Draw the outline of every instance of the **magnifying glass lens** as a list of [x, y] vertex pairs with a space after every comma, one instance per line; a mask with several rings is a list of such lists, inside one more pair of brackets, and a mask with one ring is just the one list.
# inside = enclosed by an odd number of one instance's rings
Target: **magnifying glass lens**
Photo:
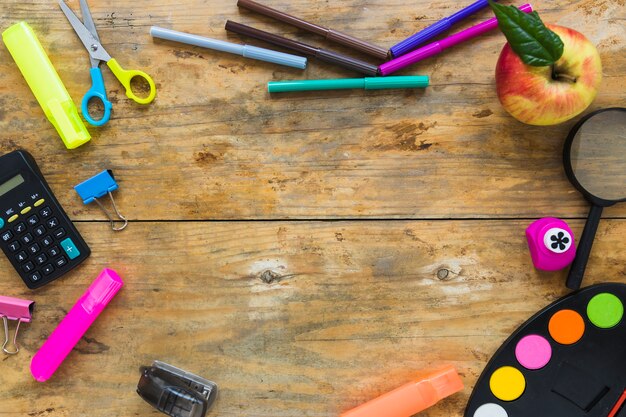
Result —
[[626, 108], [611, 108], [597, 111], [585, 117], [573, 129], [566, 141], [564, 152], [565, 169], [570, 180], [585, 196], [591, 202], [591, 209], [577, 248], [576, 256], [570, 268], [566, 284], [571, 290], [580, 288], [597, 229], [601, 218], [603, 208], [626, 200]]
[[570, 153], [572, 171], [579, 184], [591, 195], [604, 200], [617, 201], [626, 198], [626, 112], [617, 110], [609, 110], [597, 114], [587, 120], [579, 129], [572, 141]]

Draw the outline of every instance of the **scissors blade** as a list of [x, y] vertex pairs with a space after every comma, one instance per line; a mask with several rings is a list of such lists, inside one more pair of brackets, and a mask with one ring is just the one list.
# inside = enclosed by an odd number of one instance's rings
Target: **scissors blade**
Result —
[[[100, 39], [91, 14], [89, 6], [86, 0], [80, 0], [80, 5], [83, 23], [83, 24], [90, 32], [94, 37], [94, 38], [100, 42]], [[100, 60], [92, 58], [90, 54], [90, 63], [92, 68], [96, 68], [99, 66]]]
[[70, 8], [65, 4], [64, 0], [59, 0], [59, 5], [71, 25], [81, 41], [89, 53], [92, 59], [102, 61], [108, 61], [112, 58], [106, 51], [96, 37], [88, 30]]
[[98, 36], [98, 32], [96, 29], [96, 25], [93, 21], [93, 17], [91, 17], [91, 10], [89, 10], [89, 5], [87, 4], [87, 0], [80, 0], [80, 12], [83, 16], [83, 25], [90, 31], [94, 38], [96, 38], [100, 43], [100, 36]]
[[100, 39], [96, 29], [95, 24], [92, 17], [89, 6], [86, 0], [80, 0], [80, 5], [83, 23], [83, 24], [98, 41], [100, 41]]

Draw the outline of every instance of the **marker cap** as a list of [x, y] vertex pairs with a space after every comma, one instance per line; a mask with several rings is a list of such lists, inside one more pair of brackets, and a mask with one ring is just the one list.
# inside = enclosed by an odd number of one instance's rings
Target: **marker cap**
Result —
[[392, 89], [415, 88], [424, 88], [429, 86], [429, 76], [423, 75], [415, 75], [413, 76], [378, 77], [365, 78], [365, 89], [369, 90], [382, 89]]
[[442, 370], [415, 381], [409, 383], [351, 410], [341, 414], [341, 417], [410, 417], [434, 405], [439, 401], [463, 389], [463, 382], [453, 367], [448, 367]]
[[249, 45], [245, 45], [243, 51], [243, 56], [249, 58], [260, 60], [301, 69], [305, 69], [307, 65], [307, 58], [270, 50]]

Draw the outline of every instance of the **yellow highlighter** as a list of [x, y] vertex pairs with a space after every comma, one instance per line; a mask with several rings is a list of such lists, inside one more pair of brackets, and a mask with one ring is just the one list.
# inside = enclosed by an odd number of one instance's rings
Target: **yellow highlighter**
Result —
[[48, 119], [56, 129], [68, 149], [74, 149], [88, 142], [91, 137], [84, 124], [80, 118], [76, 107], [48, 57], [31, 27], [25, 22], [19, 22], [5, 30], [2, 34], [3, 41], [8, 49]]

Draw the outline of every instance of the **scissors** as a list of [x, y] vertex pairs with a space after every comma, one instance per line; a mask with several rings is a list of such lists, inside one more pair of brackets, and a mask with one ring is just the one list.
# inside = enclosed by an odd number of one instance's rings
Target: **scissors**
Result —
[[[81, 107], [83, 115], [88, 122], [95, 126], [102, 126], [110, 120], [112, 105], [107, 96], [102, 73], [99, 66], [103, 60], [125, 89], [127, 97], [140, 104], [147, 104], [153, 101], [157, 92], [154, 82], [150, 76], [144, 72], [136, 70], [124, 70], [115, 59], [110, 56], [101, 44], [86, 0], [80, 0], [80, 7], [84, 22], [81, 22], [74, 12], [66, 5], [64, 0], [59, 0], [59, 5], [71, 25], [90, 55], [92, 86], [83, 97]], [[132, 91], [131, 80], [136, 77], [141, 78], [148, 83], [150, 90], [148, 96], [144, 98], [139, 97]], [[91, 99], [100, 100], [104, 107], [104, 114], [99, 120], [93, 119], [89, 113], [88, 104]]]

